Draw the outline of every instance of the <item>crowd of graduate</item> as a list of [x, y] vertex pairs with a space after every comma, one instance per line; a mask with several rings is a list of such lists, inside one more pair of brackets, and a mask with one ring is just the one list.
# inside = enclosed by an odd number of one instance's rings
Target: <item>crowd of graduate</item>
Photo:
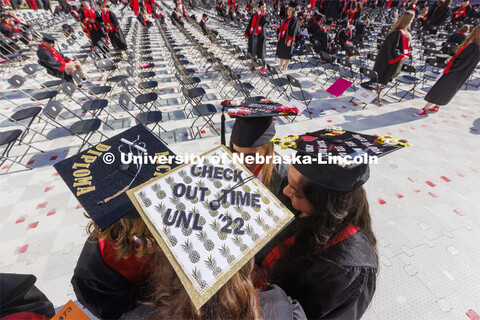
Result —
[[[366, 193], [363, 187], [371, 174], [367, 164], [348, 169], [334, 164], [294, 164], [290, 166], [254, 163], [247, 168], [286, 206], [295, 214], [295, 219], [239, 271], [200, 309], [195, 308], [178, 276], [145, 223], [131, 204], [110, 217], [87, 212], [91, 220], [87, 229], [89, 237], [77, 262], [72, 282], [77, 299], [95, 316], [106, 319], [360, 319], [370, 304], [375, 291], [378, 266], [378, 257]], [[286, 71], [293, 54], [306, 41], [310, 41], [317, 52], [333, 53], [353, 47], [356, 41], [362, 41], [362, 30], [371, 22], [361, 18], [364, 8], [384, 10], [395, 8], [401, 13], [380, 46], [374, 66], [380, 84], [385, 86], [397, 76], [403, 64], [412, 58], [410, 25], [416, 20], [433, 36], [445, 21], [453, 21], [458, 28], [447, 40], [457, 45], [442, 74], [425, 97], [427, 104], [417, 115], [438, 111], [440, 106], [447, 104], [470, 76], [480, 60], [480, 26], [465, 23], [479, 18], [478, 5], [472, 6], [466, 1], [453, 8], [450, 0], [438, 1], [430, 5], [425, 1], [398, 2], [394, 1], [312, 0], [302, 6], [294, 2], [283, 3], [277, 0], [269, 3], [248, 1], [244, 10], [234, 1], [225, 4], [221, 1], [213, 9], [222, 18], [242, 21], [246, 24], [245, 35], [250, 55], [265, 60], [266, 44], [266, 28], [271, 26], [266, 6], [273, 6], [280, 17], [276, 38], [280, 72]], [[79, 8], [71, 7], [67, 1], [58, 5], [66, 13], [75, 15], [93, 46], [106, 37], [115, 50], [122, 51], [128, 48], [116, 15], [109, 9], [109, 5], [128, 7], [146, 29], [152, 25], [148, 18], [165, 19], [153, 0], [135, 0], [110, 3], [96, 2], [97, 11], [88, 0], [82, 0]], [[53, 317], [53, 306], [34, 286], [34, 277], [1, 275], [2, 303], [1, 316], [7, 319], [18, 319], [18, 313], [37, 313], [39, 319]], [[233, 126], [229, 148], [233, 153], [274, 155], [275, 127], [271, 117], [238, 118]], [[45, 33], [36, 51], [40, 62], [55, 76], [71, 75], [76, 70], [83, 74], [82, 65], [55, 50], [55, 38]], [[2, 35], [10, 37], [14, 33], [22, 33], [22, 24], [12, 11], [0, 14]], [[181, 26], [186, 18], [191, 18], [186, 5], [179, 0], [169, 18]], [[207, 26], [208, 16], [203, 14], [199, 24], [206, 35], [213, 31]], [[20, 38], [26, 43], [33, 41], [27, 33]], [[315, 157], [305, 150], [297, 150], [304, 157]]]
[[[294, 52], [302, 53], [305, 41], [310, 41], [316, 53], [324, 52], [334, 54], [355, 48], [355, 44], [362, 41], [365, 28], [373, 21], [362, 19], [362, 8], [378, 8], [395, 9], [402, 13], [386, 35], [379, 49], [373, 70], [377, 73], [379, 87], [383, 88], [398, 76], [404, 63], [412, 59], [412, 51], [419, 48], [411, 48], [412, 36], [410, 32], [411, 25], [417, 20], [422, 29], [427, 31], [434, 38], [440, 26], [448, 22], [456, 29], [443, 44], [453, 48], [451, 57], [446, 60], [443, 74], [431, 89], [425, 99], [427, 103], [423, 109], [413, 115], [424, 116], [429, 112], [438, 112], [440, 106], [448, 104], [462, 86], [474, 72], [480, 59], [480, 13], [478, 4], [470, 6], [468, 0], [462, 2], [456, 7], [451, 6], [452, 0], [439, 0], [429, 5], [427, 1], [372, 1], [336, 0], [316, 2], [313, 0], [299, 10], [296, 2], [285, 3], [278, 9], [282, 24], [276, 25], [278, 42], [276, 54], [279, 59], [279, 73], [286, 71]], [[248, 43], [248, 52], [254, 57], [265, 59], [266, 42], [274, 39], [266, 39], [265, 30], [269, 22], [265, 12], [265, 3], [259, 1], [257, 10], [252, 14], [245, 33]], [[249, 2], [247, 8], [252, 7]]]

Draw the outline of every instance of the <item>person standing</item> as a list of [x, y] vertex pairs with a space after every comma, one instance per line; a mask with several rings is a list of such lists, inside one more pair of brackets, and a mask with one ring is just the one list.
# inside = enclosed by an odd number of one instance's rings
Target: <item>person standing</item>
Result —
[[438, 0], [436, 4], [433, 6], [428, 15], [428, 22], [425, 27], [425, 29], [430, 31], [430, 34], [436, 34], [435, 26], [436, 27], [440, 26], [443, 23], [449, 18], [451, 10], [450, 6], [453, 0], [449, 0], [441, 1], [443, 0]]
[[440, 106], [447, 105], [473, 73], [480, 60], [480, 25], [477, 25], [466, 39], [458, 48], [455, 55], [447, 60], [447, 64], [442, 75], [433, 86], [425, 97], [427, 103], [424, 108], [413, 115], [417, 116], [423, 116], [427, 115], [427, 111], [438, 112]]
[[279, 73], [287, 70], [290, 60], [292, 56], [293, 46], [293, 41], [295, 41], [296, 36], [298, 32], [298, 25], [295, 8], [298, 4], [292, 1], [288, 4], [287, 17], [283, 20], [281, 25], [278, 31], [278, 42], [277, 49], [276, 53], [280, 60]]
[[98, 22], [101, 21], [101, 17], [98, 12], [95, 11], [90, 5], [89, 0], [81, 0], [82, 7], [79, 9], [79, 13], [82, 27], [87, 32], [90, 39], [92, 43], [92, 47], [96, 46], [98, 42], [105, 36], [102, 28]]
[[248, 51], [253, 57], [257, 57], [263, 61], [265, 57], [266, 48], [265, 33], [265, 26], [267, 22], [266, 11], [266, 7], [264, 2], [260, 1], [258, 4], [258, 10], [251, 17], [244, 35], [248, 40]]
[[100, 1], [99, 0], [98, 5], [101, 10], [101, 15], [105, 28], [105, 30], [115, 50], [127, 50], [127, 44], [124, 36], [119, 22], [115, 14], [107, 8], [104, 2]]
[[324, 3], [324, 6], [326, 6], [325, 10], [325, 16], [333, 21], [337, 21], [339, 17], [340, 13], [342, 9], [342, 3], [338, 0], [333, 0], [329, 1], [326, 1], [326, 5]]
[[382, 44], [376, 58], [373, 70], [378, 73], [378, 83], [385, 85], [398, 75], [404, 60], [410, 57], [410, 40], [409, 28], [414, 16], [413, 11], [405, 11], [398, 19], [392, 28], [387, 34], [385, 41]]
[[51, 5], [50, 0], [42, 0], [43, 4], [43, 7], [45, 11], [50, 11], [52, 13]]

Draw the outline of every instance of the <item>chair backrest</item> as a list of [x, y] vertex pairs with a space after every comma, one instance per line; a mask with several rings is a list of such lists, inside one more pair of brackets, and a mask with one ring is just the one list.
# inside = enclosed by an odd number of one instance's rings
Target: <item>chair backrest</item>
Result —
[[417, 72], [416, 68], [412, 65], [407, 64], [403, 64], [402, 67], [402, 71], [410, 73], [415, 73]]
[[73, 97], [73, 95], [75, 92], [77, 88], [76, 85], [70, 82], [65, 82], [62, 88], [63, 93], [70, 97]]
[[83, 76], [80, 71], [76, 70], [72, 73], [73, 80], [74, 79], [79, 82], [81, 83], [83, 80]]
[[103, 60], [99, 60], [96, 62], [96, 66], [100, 69], [105, 69], [113, 66], [116, 64], [110, 59], [101, 59]]
[[122, 79], [120, 82], [121, 87], [126, 90], [129, 91], [130, 91], [131, 83], [127, 80], [129, 79]]
[[324, 51], [322, 51], [321, 50], [320, 55], [322, 59], [323, 60], [329, 63], [333, 62], [334, 60], [334, 58], [328, 53]]
[[352, 68], [352, 64], [351, 63], [348, 59], [347, 57], [343, 57], [339, 59], [339, 63], [344, 67], [351, 69]]
[[287, 75], [287, 78], [291, 86], [296, 87], [302, 89], [301, 83], [296, 79], [292, 76], [291, 75]]
[[278, 75], [278, 73], [276, 69], [276, 68], [273, 67], [268, 64], [266, 64], [268, 70], [270, 74], [270, 75], [274, 76], [272, 75]]
[[362, 74], [371, 80], [371, 81], [378, 82], [378, 74], [374, 71], [370, 69], [363, 67], [360, 68], [360, 73]]
[[12, 86], [16, 88], [20, 88], [25, 82], [27, 80], [23, 77], [19, 75], [14, 75], [8, 79], [8, 83]]
[[192, 103], [192, 100], [188, 90], [186, 88], [182, 86], [182, 93], [185, 98], [191, 103]]
[[122, 93], [119, 98], [119, 103], [120, 107], [124, 109], [124, 110], [128, 110], [128, 107], [130, 103], [131, 99], [129, 95]]
[[38, 64], [27, 64], [29, 65], [25, 65], [22, 69], [25, 73], [31, 76], [32, 75], [36, 73], [39, 69]]
[[62, 110], [63, 110], [64, 106], [58, 101], [52, 100], [44, 107], [43, 112], [47, 117], [53, 120], [55, 120]]
[[133, 67], [131, 66], [127, 66], [126, 69], [127, 74], [131, 77], [135, 77], [135, 73]]
[[88, 57], [89, 57], [94, 61], [96, 61], [101, 58], [93, 51], [91, 51], [88, 53]]

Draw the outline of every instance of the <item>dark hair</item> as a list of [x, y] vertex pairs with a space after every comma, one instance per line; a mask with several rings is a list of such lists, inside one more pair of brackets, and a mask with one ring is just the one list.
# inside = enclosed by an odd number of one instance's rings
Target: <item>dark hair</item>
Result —
[[305, 197], [315, 210], [313, 214], [305, 217], [297, 218], [298, 222], [295, 232], [295, 243], [288, 249], [286, 254], [276, 262], [271, 279], [273, 283], [281, 283], [286, 274], [309, 266], [312, 261], [312, 257], [320, 252], [330, 243], [335, 240], [348, 225], [352, 224], [360, 228], [365, 234], [370, 243], [376, 251], [376, 238], [372, 230], [368, 203], [365, 190], [361, 187], [349, 192], [344, 192], [327, 189], [313, 182], [305, 176], [302, 176], [299, 183]]
[[449, 8], [452, 2], [452, 0], [446, 0], [444, 1], [439, 3], [438, 1], [437, 3], [437, 7], [435, 8], [435, 12], [442, 12], [448, 8]]

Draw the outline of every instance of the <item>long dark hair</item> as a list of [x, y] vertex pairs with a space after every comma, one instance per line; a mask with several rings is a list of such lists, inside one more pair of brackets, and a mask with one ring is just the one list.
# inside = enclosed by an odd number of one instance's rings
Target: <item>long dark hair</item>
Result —
[[343, 192], [327, 189], [313, 182], [305, 176], [301, 176], [300, 185], [305, 197], [310, 203], [314, 209], [314, 213], [306, 217], [298, 218], [298, 223], [295, 233], [295, 243], [291, 246], [283, 257], [276, 262], [271, 279], [273, 283], [280, 283], [286, 274], [308, 267], [312, 261], [312, 257], [320, 252], [330, 243], [335, 240], [348, 225], [352, 224], [360, 228], [366, 235], [370, 244], [374, 247], [376, 253], [376, 239], [371, 226], [371, 219], [369, 211], [369, 207], [364, 188], [360, 187], [351, 192]]
[[452, 2], [452, 0], [446, 0], [442, 2], [437, 2], [437, 5], [435, 9], [435, 12], [439, 12], [438, 13], [442, 12], [448, 8], [449, 8]]

